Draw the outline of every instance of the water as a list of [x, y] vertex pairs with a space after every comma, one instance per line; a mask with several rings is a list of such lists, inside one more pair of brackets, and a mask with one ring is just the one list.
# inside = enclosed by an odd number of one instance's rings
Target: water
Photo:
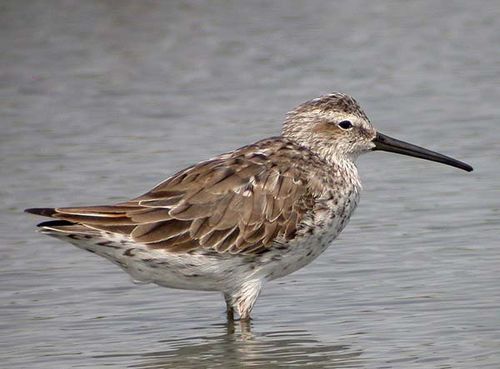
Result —
[[[1, 51], [0, 84], [0, 221], [1, 231], [0, 262], [0, 361], [5, 368], [196, 368], [200, 367], [428, 368], [500, 368], [500, 180], [498, 156], [500, 106], [498, 48], [500, 44], [499, 8], [497, 1], [410, 2], [312, 2], [82, 1], [0, 2]], [[360, 206], [342, 236], [312, 265], [266, 287], [255, 307], [251, 333], [226, 325], [223, 299], [217, 294], [182, 291], [132, 284], [124, 273], [105, 260], [34, 232], [35, 217], [22, 213], [25, 207], [109, 203], [138, 195], [181, 167], [278, 132], [284, 112], [303, 101], [336, 89], [355, 95], [380, 131], [470, 162], [476, 170], [470, 174], [437, 164], [381, 153], [366, 155], [359, 163], [365, 189]]]

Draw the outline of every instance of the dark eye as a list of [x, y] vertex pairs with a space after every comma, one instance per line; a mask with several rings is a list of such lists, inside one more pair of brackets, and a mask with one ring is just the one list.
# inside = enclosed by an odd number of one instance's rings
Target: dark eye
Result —
[[343, 129], [348, 129], [353, 127], [353, 126], [352, 122], [348, 120], [345, 120], [338, 123], [338, 126], [342, 128]]

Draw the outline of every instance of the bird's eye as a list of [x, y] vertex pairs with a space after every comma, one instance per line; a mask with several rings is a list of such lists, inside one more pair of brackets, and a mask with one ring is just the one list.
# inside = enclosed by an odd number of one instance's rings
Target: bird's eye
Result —
[[342, 128], [343, 129], [349, 129], [353, 127], [353, 126], [352, 122], [348, 120], [345, 120], [338, 123], [338, 126]]

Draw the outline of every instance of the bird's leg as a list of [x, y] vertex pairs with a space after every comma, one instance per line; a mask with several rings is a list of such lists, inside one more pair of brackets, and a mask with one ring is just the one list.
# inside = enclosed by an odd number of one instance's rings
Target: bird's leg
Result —
[[244, 311], [240, 316], [240, 322], [250, 323], [250, 322], [252, 319], [250, 315], [250, 312], [252, 311]]
[[233, 322], [234, 320], [234, 309], [231, 295], [226, 293], [224, 293], [225, 303], [226, 301], [226, 307], [227, 321], [229, 322]]
[[250, 322], [251, 318], [250, 315], [254, 305], [260, 293], [262, 286], [262, 280], [251, 280], [243, 283], [237, 291], [232, 296], [232, 300], [238, 311], [240, 318], [240, 322]]
[[242, 336], [242, 339], [249, 339], [253, 338], [253, 335], [251, 333], [251, 320], [249, 319], [247, 320], [240, 320], [239, 325], [240, 323], [240, 328]]

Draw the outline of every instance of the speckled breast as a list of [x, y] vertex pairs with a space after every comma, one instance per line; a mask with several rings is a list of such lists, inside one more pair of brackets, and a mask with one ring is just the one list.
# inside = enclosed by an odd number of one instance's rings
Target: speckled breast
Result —
[[325, 192], [324, 198], [320, 200], [312, 213], [310, 217], [305, 218], [302, 226], [295, 239], [289, 241], [287, 245], [277, 245], [269, 252], [262, 256], [261, 262], [263, 268], [266, 272], [266, 279], [273, 280], [284, 276], [294, 272], [310, 263], [328, 248], [331, 243], [346, 226], [359, 201], [361, 186], [352, 185], [344, 188], [344, 191], [329, 192]]

